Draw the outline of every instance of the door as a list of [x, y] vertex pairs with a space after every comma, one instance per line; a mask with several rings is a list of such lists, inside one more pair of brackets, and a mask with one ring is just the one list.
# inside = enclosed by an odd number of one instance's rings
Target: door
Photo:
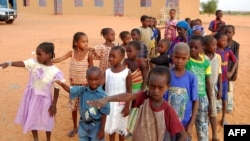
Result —
[[114, 15], [117, 16], [123, 16], [124, 14], [124, 0], [114, 0]]
[[62, 0], [54, 0], [54, 14], [57, 15], [62, 15]]

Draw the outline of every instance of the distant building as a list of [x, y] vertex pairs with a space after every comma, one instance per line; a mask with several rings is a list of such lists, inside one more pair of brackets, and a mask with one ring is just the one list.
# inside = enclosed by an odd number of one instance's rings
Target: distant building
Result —
[[197, 18], [199, 14], [200, 0], [8, 0], [15, 3], [19, 13], [24, 13], [47, 14], [75, 14], [92, 15], [96, 15], [113, 16], [111, 15], [120, 16], [136, 16], [147, 15], [159, 18], [162, 16], [162, 9], [167, 8], [176, 8], [178, 12], [178, 17], [182, 19], [188, 17], [193, 18]]

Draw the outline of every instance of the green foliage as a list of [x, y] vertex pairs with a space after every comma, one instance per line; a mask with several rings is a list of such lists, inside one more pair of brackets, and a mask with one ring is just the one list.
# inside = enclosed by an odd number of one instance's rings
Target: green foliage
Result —
[[216, 0], [210, 0], [207, 2], [203, 2], [201, 3], [201, 7], [204, 13], [208, 13], [209, 15], [215, 13], [216, 9], [217, 11], [217, 7], [218, 1]]

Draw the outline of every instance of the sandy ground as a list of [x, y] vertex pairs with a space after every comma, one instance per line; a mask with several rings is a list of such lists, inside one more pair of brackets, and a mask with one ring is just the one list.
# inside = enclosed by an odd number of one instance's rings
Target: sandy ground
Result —
[[[92, 47], [97, 44], [103, 43], [104, 41], [100, 35], [101, 28], [106, 27], [112, 27], [116, 32], [117, 42], [121, 42], [118, 38], [119, 32], [123, 30], [129, 30], [140, 25], [139, 18], [129, 17], [102, 17], [94, 16], [72, 15], [55, 16], [53, 15], [28, 15], [20, 14], [13, 25], [7, 25], [4, 23], [0, 23], [0, 63], [9, 60], [13, 61], [26, 59], [36, 56], [31, 54], [39, 43], [46, 41], [53, 42], [56, 47], [56, 56], [60, 56], [62, 55], [71, 49], [73, 34], [78, 31], [82, 31], [88, 34], [89, 40], [89, 46]], [[19, 68], [9, 68], [5, 70], [0, 70], [0, 112], [0, 141], [14, 141], [18, 140], [23, 141], [32, 141], [32, 135], [30, 132], [26, 134], [22, 134], [22, 128], [14, 123], [15, 116], [22, 97], [22, 94], [28, 80], [28, 73], [25, 69]], [[246, 71], [250, 69], [250, 64], [247, 60], [250, 53], [250, 49], [246, 48], [246, 47], [250, 46], [250, 42], [247, 33], [250, 33], [250, 17], [242, 16], [223, 16], [227, 24], [232, 24], [236, 26], [236, 33], [235, 40], [241, 43], [240, 50], [240, 59], [239, 74], [237, 82], [235, 84], [235, 102], [233, 114], [228, 114], [227, 117], [229, 123], [236, 124], [250, 124], [250, 110], [248, 109], [250, 101], [250, 95], [246, 95], [250, 90], [249, 83], [250, 74]], [[65, 140], [66, 141], [74, 141], [78, 140], [76, 136], [72, 138], [68, 138], [66, 134], [72, 128], [71, 115], [67, 107], [68, 97], [67, 93], [61, 90], [57, 109], [58, 107], [58, 113], [56, 117], [56, 125], [52, 133], [52, 140], [57, 141]], [[69, 60], [57, 65], [65, 74], [66, 79], [68, 79], [68, 67]], [[202, 15], [201, 17], [206, 28], [209, 21], [215, 17], [211, 16], [210, 17]], [[223, 128], [219, 127], [218, 131], [220, 139], [223, 140]], [[45, 132], [39, 132], [40, 140], [45, 140]], [[196, 141], [195, 129], [193, 129], [193, 137]], [[221, 116], [219, 113], [218, 120]]]

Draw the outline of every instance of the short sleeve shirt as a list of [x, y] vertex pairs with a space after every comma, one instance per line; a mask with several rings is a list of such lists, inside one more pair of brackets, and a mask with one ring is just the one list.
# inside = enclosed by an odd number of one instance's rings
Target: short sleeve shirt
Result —
[[211, 28], [217, 31], [218, 31], [218, 27], [219, 29], [218, 24], [222, 23], [220, 24], [225, 25], [225, 22], [223, 21], [214, 20], [210, 22], [209, 28]]
[[198, 93], [199, 97], [203, 97], [206, 96], [206, 76], [210, 76], [211, 74], [211, 66], [209, 61], [202, 56], [201, 55], [202, 61], [198, 61], [193, 59], [194, 58], [190, 58], [186, 65], [187, 70], [189, 70], [195, 74], [198, 80]]
[[169, 90], [165, 93], [164, 98], [164, 99], [168, 101], [168, 102], [175, 110], [178, 116], [184, 127], [188, 127], [187, 126], [191, 119], [193, 103], [194, 101], [198, 100], [198, 84], [196, 76], [191, 72], [187, 70], [186, 71], [184, 75], [180, 76], [180, 77], [175, 75], [174, 70], [175, 69], [171, 69], [170, 71], [171, 75], [171, 79], [170, 86]]
[[96, 120], [100, 119], [102, 116], [103, 115], [108, 115], [110, 111], [110, 107], [109, 103], [105, 105], [105, 106], [100, 109], [96, 108], [97, 107], [92, 107], [87, 104], [87, 101], [89, 101], [104, 98], [106, 95], [104, 91], [103, 91], [101, 86], [99, 86], [96, 90], [92, 90], [88, 87], [82, 86], [74, 86], [70, 88], [70, 97], [71, 99], [80, 98], [79, 106], [80, 110], [80, 114], [84, 121], [85, 120], [92, 120], [90, 119]]

